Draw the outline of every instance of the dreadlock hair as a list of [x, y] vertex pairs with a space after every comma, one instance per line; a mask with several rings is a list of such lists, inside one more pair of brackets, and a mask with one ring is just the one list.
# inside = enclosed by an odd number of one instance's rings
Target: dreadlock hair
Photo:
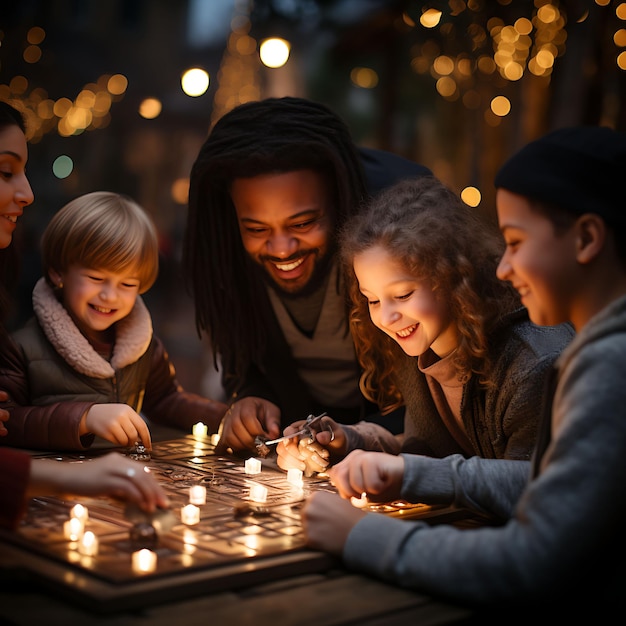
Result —
[[341, 263], [347, 277], [352, 305], [350, 324], [358, 357], [363, 369], [360, 385], [365, 397], [379, 404], [384, 413], [400, 405], [403, 400], [394, 380], [394, 373], [405, 354], [396, 341], [375, 326], [370, 318], [367, 299], [361, 294], [353, 267], [354, 256], [380, 245], [416, 280], [429, 282], [433, 290], [440, 293], [458, 330], [459, 343], [454, 362], [460, 378], [466, 380], [472, 374], [477, 375], [481, 384], [490, 385], [489, 338], [492, 330], [502, 316], [521, 306], [517, 292], [509, 284], [497, 279], [496, 269], [505, 246], [497, 230], [461, 201], [459, 197], [432, 175], [399, 182], [380, 194], [363, 210], [344, 225], [339, 240]]
[[256, 266], [243, 247], [235, 209], [230, 196], [230, 188], [234, 179], [309, 169], [319, 172], [327, 180], [334, 210], [333, 220], [337, 229], [356, 210], [366, 196], [364, 176], [358, 153], [347, 126], [336, 114], [324, 105], [297, 97], [283, 97], [251, 102], [237, 106], [218, 120], [201, 148], [190, 175], [188, 216], [184, 241], [183, 266], [190, 291], [195, 303], [196, 328], [199, 335], [205, 330], [210, 341], [216, 366], [218, 355], [227, 355], [236, 379], [242, 377], [249, 365], [260, 358], [264, 350], [267, 324], [261, 313], [267, 295]]
[[[11, 301], [10, 294], [17, 284], [19, 255], [17, 254], [15, 243], [4, 249], [0, 249], [0, 336], [4, 336], [6, 333], [4, 322], [9, 312]], [[0, 101], [0, 132], [12, 126], [16, 126], [26, 135], [26, 127], [24, 117], [19, 111], [6, 101]]]

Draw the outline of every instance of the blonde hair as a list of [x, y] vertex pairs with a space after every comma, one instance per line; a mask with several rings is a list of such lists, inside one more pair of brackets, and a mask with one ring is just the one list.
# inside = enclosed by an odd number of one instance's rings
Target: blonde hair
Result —
[[156, 227], [148, 214], [133, 200], [123, 195], [110, 192], [93, 192], [78, 197], [68, 203], [55, 214], [44, 231], [41, 241], [42, 264], [45, 278], [50, 282], [49, 271], [63, 272], [75, 265], [101, 270], [120, 272], [128, 270], [136, 271], [140, 282], [139, 293], [145, 293], [154, 283], [158, 274], [158, 236]]

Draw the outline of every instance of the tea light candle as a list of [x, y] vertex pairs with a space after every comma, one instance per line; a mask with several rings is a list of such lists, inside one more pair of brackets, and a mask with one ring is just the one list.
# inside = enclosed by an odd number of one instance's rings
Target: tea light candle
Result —
[[253, 475], [261, 473], [261, 462], [258, 458], [251, 457], [245, 461], [245, 473]]
[[189, 490], [189, 502], [194, 505], [201, 505], [206, 504], [206, 487], [201, 485], [192, 485]]
[[198, 437], [206, 437], [208, 433], [208, 426], [201, 422], [197, 422], [199, 423], [194, 424], [192, 428], [192, 432], [193, 436]]
[[268, 491], [266, 487], [259, 484], [255, 484], [250, 487], [250, 496], [253, 501], [260, 503], [266, 502], [267, 498]]
[[295, 487], [302, 488], [303, 484], [303, 480], [302, 476], [303, 476], [302, 470], [295, 468], [290, 468], [287, 472], [287, 482]]
[[79, 519], [83, 525], [87, 522], [88, 518], [88, 509], [84, 506], [80, 504], [76, 504], [70, 511], [70, 517], [73, 518]]
[[132, 554], [132, 568], [135, 573], [145, 573], [152, 572], [156, 569], [157, 557], [156, 553], [146, 548], [140, 549], [142, 550], [137, 551]]
[[181, 508], [181, 519], [183, 523], [189, 525], [193, 525], [199, 523], [200, 517], [200, 509], [193, 504], [189, 504]]
[[363, 508], [367, 506], [368, 505], [368, 501], [366, 492], [362, 492], [361, 496], [360, 498], [352, 497], [351, 497], [350, 501], [353, 506], [359, 508]]
[[83, 536], [84, 526], [81, 520], [75, 517], [72, 517], [64, 523], [64, 537], [72, 541], [77, 541]]
[[97, 555], [99, 547], [98, 539], [92, 531], [86, 531], [80, 540], [78, 544], [78, 551], [81, 555], [86, 556], [93, 556]]

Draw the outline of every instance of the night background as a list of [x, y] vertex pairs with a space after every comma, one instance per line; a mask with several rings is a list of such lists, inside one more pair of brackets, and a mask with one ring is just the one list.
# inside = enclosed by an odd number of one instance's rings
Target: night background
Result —
[[[21, 298], [12, 323], [19, 324], [30, 312], [30, 291], [40, 275], [38, 240], [51, 215], [75, 196], [95, 190], [109, 190], [131, 195], [153, 216], [161, 235], [161, 271], [157, 283], [144, 297], [153, 315], [155, 331], [165, 343], [185, 388], [217, 397], [221, 392], [205, 342], [196, 333], [191, 301], [184, 290], [180, 271], [181, 243], [185, 225], [188, 176], [199, 149], [214, 121], [237, 104], [272, 96], [297, 95], [324, 102], [347, 122], [357, 143], [392, 151], [424, 164], [475, 208], [494, 217], [493, 177], [500, 164], [522, 145], [550, 130], [573, 124], [604, 125], [626, 131], [626, 3], [619, 0], [434, 0], [430, 2], [358, 0], [24, 0], [7, 2], [0, 3], [0, 97], [19, 106], [27, 115], [30, 149], [28, 172], [36, 200], [22, 216], [15, 241], [26, 250], [21, 271]], [[261, 43], [276, 36], [289, 43], [289, 58], [281, 67], [268, 67], [261, 58]], [[197, 96], [186, 94], [180, 78], [190, 68], [203, 69], [209, 76], [208, 88]]]

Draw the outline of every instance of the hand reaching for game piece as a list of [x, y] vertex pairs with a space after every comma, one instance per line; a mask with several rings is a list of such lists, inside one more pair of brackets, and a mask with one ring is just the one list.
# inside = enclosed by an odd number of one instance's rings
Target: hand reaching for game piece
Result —
[[280, 436], [280, 409], [274, 404], [261, 398], [253, 397], [246, 397], [233, 403], [226, 413], [220, 425], [219, 432], [220, 439], [215, 451], [224, 451], [228, 449], [235, 451], [242, 450], [255, 449], [255, 437], [260, 435], [270, 439]]
[[[340, 457], [345, 454], [346, 438], [344, 429], [330, 417], [323, 417], [318, 423], [313, 425], [310, 429], [316, 440], [304, 439], [290, 439], [280, 442], [277, 446], [277, 465], [286, 471], [292, 468], [300, 469], [308, 476], [325, 471], [329, 466], [333, 456]], [[302, 429], [306, 424], [306, 420], [301, 420], [292, 424], [286, 428], [283, 434], [287, 436]]]
[[168, 508], [169, 502], [164, 490], [144, 464], [131, 460], [116, 452], [112, 452], [102, 457], [80, 463], [60, 463], [45, 459], [32, 459], [28, 494], [31, 497], [38, 495], [60, 495], [71, 494], [87, 496], [109, 496], [120, 500], [134, 503], [147, 512], [153, 512], [158, 508]]
[[151, 436], [147, 425], [140, 415], [127, 404], [117, 403], [108, 403], [106, 404], [94, 404], [82, 418], [79, 428], [79, 436], [89, 433], [97, 435], [117, 445], [127, 447], [132, 446], [139, 440], [147, 451], [151, 449]]
[[361, 498], [363, 494], [367, 495], [368, 500], [382, 502], [394, 500], [400, 497], [404, 472], [404, 458], [400, 455], [394, 455], [381, 452], [354, 450], [341, 461], [328, 470], [329, 477], [339, 493], [344, 499]]

